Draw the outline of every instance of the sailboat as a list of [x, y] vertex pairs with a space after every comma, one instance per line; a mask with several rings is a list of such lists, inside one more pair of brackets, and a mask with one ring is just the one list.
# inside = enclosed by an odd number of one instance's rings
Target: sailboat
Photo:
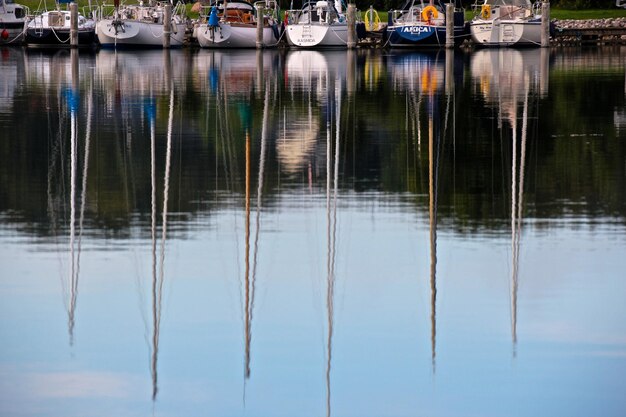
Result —
[[168, 23], [165, 3], [150, 0], [145, 4], [143, 0], [136, 4], [128, 5], [120, 4], [119, 0], [115, 0], [115, 4], [112, 15], [101, 18], [96, 25], [96, 33], [101, 46], [105, 48], [148, 48], [163, 47], [165, 41], [169, 41], [169, 47], [181, 47], [185, 41], [186, 21], [184, 4], [179, 2], [174, 6], [170, 3], [166, 5], [173, 8]]
[[15, 3], [14, 0], [0, 0], [0, 45], [8, 45], [12, 44], [16, 45], [20, 45], [24, 37], [28, 21], [27, 17], [30, 13], [28, 7]]
[[477, 45], [498, 47], [503, 46], [540, 46], [542, 33], [541, 28], [541, 21], [540, 2], [536, 2], [534, 7], [530, 0], [479, 0], [474, 6], [476, 14], [470, 23], [470, 32], [472, 39]]
[[[26, 30], [25, 41], [28, 46], [35, 47], [70, 47], [71, 21], [71, 14], [70, 10], [62, 10], [59, 4], [67, 4], [70, 0], [59, 0], [56, 4], [56, 10], [45, 11], [33, 17], [29, 22]], [[95, 33], [96, 24], [94, 20], [78, 13], [78, 47], [97, 47], [97, 39]]]
[[202, 9], [203, 22], [194, 29], [194, 36], [202, 48], [253, 48], [257, 47], [258, 27], [257, 9], [262, 8], [263, 12], [263, 17], [261, 42], [263, 47], [270, 47], [277, 46], [282, 37], [282, 33], [278, 4], [273, 0], [259, 1], [253, 5], [243, 0], [234, 0], [215, 3]]
[[348, 28], [347, 19], [343, 12], [342, 7], [341, 0], [335, 0], [334, 3], [326, 0], [320, 0], [313, 2], [309, 0], [305, 0], [302, 9], [292, 9], [287, 11], [285, 23], [288, 43], [292, 46], [305, 48], [322, 47], [347, 47]]
[[440, 0], [407, 0], [400, 9], [388, 11], [388, 25], [385, 32], [389, 47], [439, 47], [446, 44], [446, 19], [453, 19], [454, 40], [457, 45], [465, 39], [466, 30], [464, 19], [464, 10], [456, 9], [452, 16], [446, 16], [445, 6]]

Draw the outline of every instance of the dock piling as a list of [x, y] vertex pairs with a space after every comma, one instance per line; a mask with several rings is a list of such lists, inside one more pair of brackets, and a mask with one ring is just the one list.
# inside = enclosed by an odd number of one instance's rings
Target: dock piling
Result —
[[171, 31], [172, 9], [172, 5], [168, 3], [164, 6], [163, 29], [163, 38], [162, 40], [163, 44], [163, 48], [170, 49], [170, 35]]
[[74, 2], [69, 4], [70, 12], [70, 46], [74, 48], [78, 46], [78, 4]]
[[354, 3], [350, 3], [347, 7], [347, 23], [348, 27], [347, 40], [347, 45], [348, 49], [354, 49], [356, 46], [356, 7]]
[[260, 49], [264, 47], [263, 42], [263, 38], [264, 12], [264, 8], [262, 4], [258, 2], [256, 13], [257, 17], [256, 36], [256, 49]]
[[541, 27], [542, 31], [541, 40], [541, 48], [550, 47], [550, 35], [549, 31], [550, 17], [550, 2], [544, 1], [541, 8], [542, 10], [542, 14]]
[[446, 36], [446, 40], [445, 47], [449, 49], [454, 48], [454, 3], [447, 3], [445, 6], [446, 13], [445, 11]]

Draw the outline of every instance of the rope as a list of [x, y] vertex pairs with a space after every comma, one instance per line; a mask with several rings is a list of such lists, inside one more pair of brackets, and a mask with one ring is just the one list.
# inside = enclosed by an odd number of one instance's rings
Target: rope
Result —
[[62, 44], [66, 43], [70, 41], [70, 37], [68, 37], [68, 39], [64, 41], [59, 38], [55, 29], [51, 27], [52, 28], [50, 28], [52, 32], [58, 41]]
[[345, 41], [333, 30], [332, 29], [332, 24], [329, 25], [329, 30], [332, 30], [332, 32], [343, 44], [347, 45], [347, 41]]
[[10, 44], [16, 41], [25, 35], [25, 34], [27, 30], [26, 21], [23, 30], [19, 33], [12, 39], [4, 42], [3, 44]]

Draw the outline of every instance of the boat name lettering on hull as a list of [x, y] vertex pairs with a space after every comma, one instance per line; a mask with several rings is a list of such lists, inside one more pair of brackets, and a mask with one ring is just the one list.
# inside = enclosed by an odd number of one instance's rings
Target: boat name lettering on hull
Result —
[[407, 26], [402, 28], [402, 32], [404, 33], [419, 34], [426, 33], [430, 33], [430, 29], [429, 27], [421, 26]]

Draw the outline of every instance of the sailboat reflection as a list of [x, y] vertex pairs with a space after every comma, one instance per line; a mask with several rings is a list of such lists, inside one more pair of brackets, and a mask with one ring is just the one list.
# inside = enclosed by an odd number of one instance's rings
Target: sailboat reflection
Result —
[[[152, 317], [151, 360], [150, 365], [152, 380], [152, 400], [156, 400], [158, 392], [158, 361], [164, 278], [165, 254], [165, 248], [167, 236], [169, 185], [171, 162], [174, 103], [174, 86], [171, 77], [169, 83], [169, 99], [166, 144], [165, 169], [163, 183], [163, 197], [160, 251], [157, 267], [157, 212], [156, 189], [156, 99], [152, 94], [146, 99], [144, 107], [150, 127], [151, 173], [151, 232], [152, 254]], [[164, 54], [166, 74], [170, 68], [169, 61], [169, 51], [165, 49]]]
[[[326, 169], [327, 187], [326, 203], [327, 211], [327, 297], [326, 295], [328, 329], [327, 344], [327, 359], [326, 376], [327, 398], [327, 416], [331, 416], [331, 386], [332, 344], [334, 329], [334, 298], [337, 218], [338, 177], [339, 167], [341, 112], [341, 81], [335, 78], [334, 101], [328, 88], [329, 101], [328, 106], [331, 110], [334, 103], [334, 116], [331, 111], [327, 112], [331, 115], [327, 120], [326, 148], [327, 164]], [[334, 157], [332, 153], [331, 116], [335, 118], [335, 142]], [[332, 174], [332, 201], [331, 198], [331, 163], [334, 163]]]
[[327, 244], [326, 275], [326, 295], [325, 299], [327, 320], [325, 381], [326, 385], [326, 415], [331, 416], [331, 381], [334, 328], [334, 305], [336, 272], [337, 210], [339, 175], [341, 116], [343, 84], [347, 66], [354, 57], [344, 51], [337, 52], [295, 51], [289, 53], [286, 64], [290, 90], [294, 93], [301, 93], [305, 96], [302, 104], [291, 107], [285, 117], [296, 121], [287, 125], [277, 144], [277, 152], [283, 170], [288, 173], [297, 173], [307, 168], [310, 188], [312, 184], [312, 159], [316, 153], [317, 141], [320, 136], [322, 122], [325, 118], [325, 134], [326, 144], [324, 152], [326, 157], [326, 237]]
[[93, 109], [93, 86], [90, 85], [85, 138], [79, 215], [78, 226], [78, 238], [76, 234], [76, 190], [78, 179], [77, 171], [78, 167], [78, 115], [80, 104], [79, 71], [78, 51], [71, 50], [71, 63], [72, 85], [65, 93], [70, 112], [70, 197], [69, 252], [70, 256], [69, 289], [67, 308], [69, 342], [72, 346], [74, 342], [75, 316], [77, 303], [80, 266], [81, 245], [82, 239], [85, 207], [91, 130], [91, 125]]
[[[519, 259], [523, 211], [524, 181], [526, 166], [526, 158], [529, 112], [529, 99], [533, 93], [539, 96], [547, 94], [548, 59], [546, 51], [482, 50], [473, 55], [471, 66], [472, 75], [477, 81], [487, 103], [498, 107], [499, 126], [504, 132], [504, 121], [510, 125], [511, 133], [511, 255], [510, 298], [511, 332], [514, 358], [517, 351], [518, 299], [519, 277]], [[519, 108], [522, 104], [521, 126], [519, 126]]]
[[260, 218], [262, 203], [266, 150], [266, 146], [268, 134], [270, 94], [271, 90], [270, 81], [266, 81], [263, 112], [263, 116], [261, 136], [261, 145], [259, 161], [259, 168], [257, 190], [255, 232], [252, 264], [252, 268], [250, 268], [250, 198], [251, 150], [249, 128], [246, 129], [246, 244], [245, 267], [245, 344], [245, 369], [244, 373], [246, 379], [250, 378], [251, 348], [253, 311], [254, 307], [259, 244], [260, 226]]
[[[217, 169], [221, 162], [224, 168], [227, 189], [234, 192], [239, 186], [238, 155], [242, 143], [245, 157], [244, 198], [244, 247], [243, 258], [244, 266], [241, 295], [242, 301], [244, 356], [243, 361], [244, 401], [247, 381], [252, 375], [252, 336], [259, 244], [265, 162], [269, 132], [270, 98], [273, 93], [272, 77], [264, 77], [264, 73], [271, 65], [275, 54], [258, 51], [213, 51], [196, 56], [193, 61], [196, 89], [206, 92], [207, 106], [206, 125], [211, 126], [209, 119], [215, 119], [216, 190], [219, 175]], [[256, 219], [253, 225], [252, 181], [254, 173], [252, 160], [254, 151], [253, 100], [257, 94], [263, 94], [263, 125], [261, 133], [256, 206]], [[207, 135], [213, 135], [213, 130], [207, 130]]]
[[[454, 93], [452, 78], [453, 74], [453, 51], [447, 51], [445, 62], [440, 54], [420, 54], [416, 53], [398, 56], [401, 61], [393, 73], [394, 83], [398, 85], [408, 93], [407, 114], [412, 115], [408, 118], [414, 126], [410, 131], [417, 137], [417, 152], [421, 154], [422, 125], [420, 110], [425, 106], [427, 113], [428, 156], [429, 234], [430, 256], [430, 323], [431, 359], [433, 374], [436, 369], [436, 343], [437, 327], [436, 312], [437, 290], [437, 204], [440, 160], [446, 136], [452, 97]], [[446, 86], [446, 105], [442, 131], [441, 127], [440, 102], [440, 94], [443, 89], [444, 81]]]
[[335, 77], [339, 79], [346, 77], [347, 69], [355, 58], [352, 54], [345, 51], [315, 51], [300, 50], [289, 52], [286, 59], [286, 77], [289, 93], [296, 97], [301, 97], [301, 101], [292, 100], [289, 106], [285, 107], [281, 116], [283, 125], [281, 136], [277, 139], [276, 148], [277, 156], [282, 172], [293, 177], [303, 171], [307, 172], [310, 188], [312, 187], [316, 169], [315, 164], [316, 156], [324, 153], [323, 144], [318, 142], [322, 128], [320, 122], [326, 115], [322, 113], [325, 108], [330, 110], [328, 94], [331, 78]]

